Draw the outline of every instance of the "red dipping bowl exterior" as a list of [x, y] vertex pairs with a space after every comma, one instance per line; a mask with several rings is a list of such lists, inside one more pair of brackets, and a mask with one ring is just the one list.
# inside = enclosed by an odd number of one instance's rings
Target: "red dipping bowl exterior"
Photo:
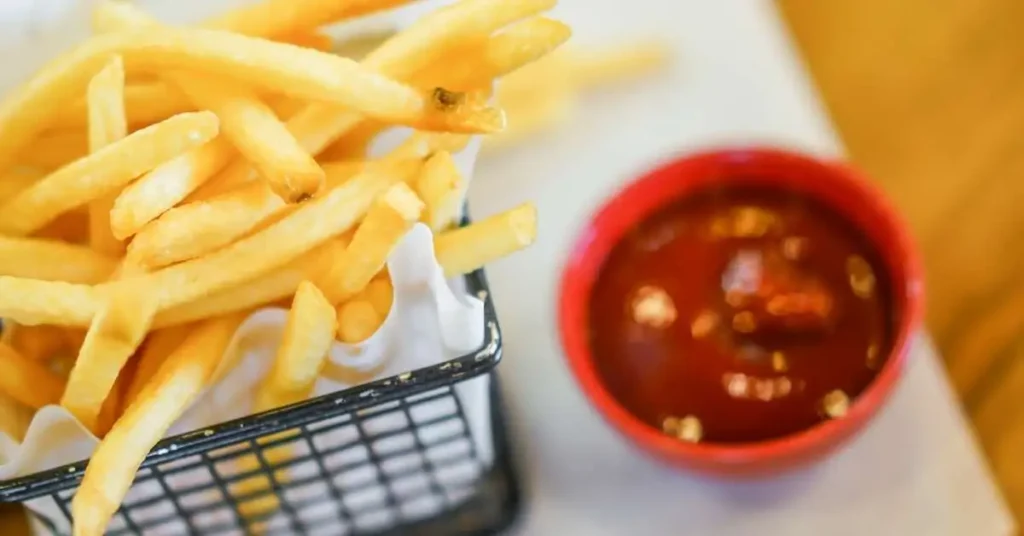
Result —
[[[590, 219], [572, 248], [561, 279], [558, 310], [561, 341], [571, 369], [588, 400], [615, 429], [645, 451], [678, 466], [717, 476], [754, 476], [777, 473], [820, 460], [861, 430], [886, 402], [906, 369], [910, 346], [920, 324], [923, 310], [923, 280], [919, 257], [904, 223], [880, 191], [855, 170], [843, 163], [825, 161], [794, 153], [766, 148], [733, 148], [686, 156], [655, 169], [612, 196]], [[796, 434], [760, 442], [726, 444], [682, 442], [639, 420], [620, 405], [603, 385], [592, 360], [588, 342], [590, 293], [608, 254], [630, 229], [667, 204], [706, 188], [743, 184], [765, 186], [799, 193], [819, 201], [853, 224], [876, 248], [891, 281], [893, 306], [896, 317], [894, 344], [887, 360], [870, 385], [852, 402], [846, 417], [821, 423]]]

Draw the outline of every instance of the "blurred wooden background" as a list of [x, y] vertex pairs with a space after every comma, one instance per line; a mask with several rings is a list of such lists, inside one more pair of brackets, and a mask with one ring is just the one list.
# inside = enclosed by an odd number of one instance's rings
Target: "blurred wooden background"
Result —
[[883, 185], [908, 217], [925, 256], [928, 275], [929, 323], [991, 463], [1019, 520], [1024, 520], [1024, 32], [1024, 0], [777, 0], [853, 160]]

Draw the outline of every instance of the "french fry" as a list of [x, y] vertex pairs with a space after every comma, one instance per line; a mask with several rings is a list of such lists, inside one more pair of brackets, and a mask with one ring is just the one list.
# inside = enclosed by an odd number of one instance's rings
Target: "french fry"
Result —
[[273, 111], [278, 118], [286, 119], [297, 113], [307, 105], [306, 101], [285, 95], [274, 95], [265, 97], [266, 103]]
[[[485, 95], [450, 92], [438, 87], [426, 94], [425, 113], [417, 120], [406, 124], [420, 130], [468, 133], [494, 133], [502, 130], [506, 124], [503, 111], [488, 106]], [[311, 154], [317, 155], [326, 147], [361, 124], [365, 116], [357, 112], [321, 102], [314, 102], [288, 119], [288, 128]]]
[[429, 92], [429, 112], [411, 125], [420, 130], [469, 133], [494, 133], [502, 131], [506, 126], [506, 117], [503, 110], [489, 106], [490, 91], [457, 92], [438, 87]]
[[414, 124], [432, 111], [421, 93], [348, 59], [315, 50], [218, 31], [192, 28], [150, 27], [144, 31], [110, 34], [112, 38], [120, 38], [127, 41], [121, 51], [128, 65], [137, 65], [149, 70], [182, 69], [226, 77], [268, 90], [297, 97], [328, 102], [358, 110], [368, 115], [405, 124]]
[[93, 286], [4, 276], [0, 276], [0, 317], [24, 325], [50, 324], [54, 325], [83, 327], [88, 325], [99, 308], [101, 301], [100, 293]]
[[[208, 297], [174, 307], [158, 314], [155, 326], [176, 325], [218, 315], [265, 305], [283, 299], [292, 294], [303, 279], [312, 276], [322, 281], [324, 267], [329, 267], [344, 254], [342, 248], [325, 249], [321, 247], [278, 270]], [[469, 226], [467, 232], [449, 231], [438, 236], [434, 246], [438, 260], [447, 275], [451, 277], [471, 272], [486, 263], [530, 244], [535, 233], [535, 210], [529, 204]], [[368, 293], [366, 297], [376, 308], [380, 317], [386, 317], [388, 311], [377, 305], [383, 301]], [[489, 232], [498, 231], [493, 245], [489, 243]], [[480, 248], [478, 254], [474, 248]]]
[[531, 204], [525, 204], [507, 211], [476, 222], [467, 226], [445, 232], [435, 237], [435, 253], [448, 278], [471, 272], [494, 260], [508, 255], [532, 244], [536, 236], [537, 215], [535, 207]]
[[468, 40], [457, 51], [464, 60], [455, 65], [433, 64], [415, 77], [419, 84], [438, 85], [459, 90], [473, 90], [489, 86], [493, 79], [507, 75], [526, 65], [545, 57], [566, 42], [571, 37], [571, 29], [564, 23], [544, 17], [536, 17], [515, 23], [500, 33], [482, 40]]
[[62, 108], [53, 103], [72, 102], [91, 77], [127, 38], [121, 37], [112, 37], [105, 39], [95, 39], [74, 50], [55, 59], [0, 103], [0, 131], [5, 135], [4, 144], [0, 145], [0, 170], [31, 143], [38, 135], [51, 126]]
[[[239, 175], [221, 177], [195, 194], [202, 199], [177, 208], [164, 215], [158, 223], [173, 227], [174, 233], [155, 232], [149, 237], [138, 236], [132, 246], [138, 250], [138, 256], [128, 255], [133, 261], [145, 263], [148, 256], [158, 260], [150, 266], [161, 266], [186, 258], [182, 253], [188, 252], [195, 257], [242, 237], [254, 228], [276, 218], [284, 217], [294, 211], [294, 206], [286, 206], [274, 198], [274, 194], [257, 182], [246, 181]], [[448, 140], [440, 136], [416, 134], [410, 137], [386, 157], [374, 163], [334, 165], [324, 170], [328, 189], [337, 187], [360, 173], [388, 173], [388, 169], [396, 162], [425, 156], [435, 146], [447, 145]], [[209, 193], [226, 188], [229, 183], [237, 185], [211, 197], [205, 197]], [[193, 216], [200, 209], [206, 210], [207, 218]], [[237, 171], [245, 172], [245, 168], [231, 167], [225, 173]], [[221, 213], [227, 214], [210, 221], [210, 216]]]
[[[252, 475], [230, 485], [229, 492], [237, 499], [239, 515], [247, 522], [247, 533], [254, 536], [260, 536], [267, 531], [267, 518], [281, 506], [279, 499], [272, 490], [272, 482], [267, 473], [275, 471], [274, 480], [279, 482], [286, 479], [288, 475], [277, 472], [276, 467], [292, 458], [294, 449], [292, 442], [281, 445], [261, 447], [261, 456], [266, 465], [266, 470], [256, 454], [248, 454], [235, 461], [236, 475]], [[283, 439], [296, 434], [287, 432], [282, 432], [259, 439], [258, 443], [263, 444]]]
[[226, 166], [235, 154], [233, 149], [222, 135], [211, 141], [157, 167], [123, 189], [115, 201], [110, 214], [111, 226], [114, 235], [122, 240], [134, 235], [145, 226], [172, 208], [203, 185], [220, 170]]
[[0, 203], [7, 200], [36, 182], [46, 174], [36, 169], [16, 169], [0, 175]]
[[68, 342], [63, 335], [62, 328], [46, 325], [30, 326], [16, 325], [8, 323], [4, 327], [4, 341], [24, 357], [40, 362], [46, 362], [59, 352], [68, 349]]
[[378, 276], [371, 281], [364, 290], [362, 294], [366, 300], [370, 302], [381, 317], [384, 318], [389, 314], [394, 297], [394, 290], [389, 277], [383, 276]]
[[[385, 157], [379, 160], [382, 165], [403, 159], [424, 158], [434, 151], [441, 150], [452, 150], [469, 139], [465, 136], [423, 132], [416, 132], [405, 140]], [[214, 179], [190, 196], [186, 201], [191, 202], [202, 200], [206, 200], [224, 193], [255, 179], [255, 174], [248, 162], [237, 160]], [[337, 185], [337, 167], [333, 170], [324, 169], [329, 189]], [[362, 168], [365, 172], [371, 168]], [[352, 163], [343, 163], [347, 166]]]
[[[220, 119], [224, 135], [260, 172], [270, 183], [272, 189], [288, 202], [299, 201], [316, 193], [323, 184], [323, 172], [314, 160], [299, 144], [271, 109], [253, 92], [245, 88], [231, 87], [230, 82], [211, 74], [196, 75], [186, 72], [171, 72], [164, 74], [200, 108], [213, 111]], [[139, 10], [131, 11], [132, 6], [120, 5], [117, 8], [127, 29], [159, 27], [159, 23]]]
[[[289, 120], [287, 128], [294, 133], [305, 133], [300, 141], [304, 147], [314, 152], [321, 147], [325, 147], [331, 143], [335, 132], [348, 132], [349, 128], [366, 124], [362, 116], [353, 113], [337, 114], [327, 117], [327, 121], [337, 121], [332, 123], [326, 122], [322, 114], [327, 111], [307, 108]], [[458, 151], [468, 143], [469, 137], [464, 135], [433, 132], [419, 132], [401, 147], [401, 151], [393, 152], [390, 156], [398, 159], [401, 154], [423, 156], [434, 150]], [[256, 174], [250, 163], [244, 160], [237, 160], [215, 178], [188, 198], [187, 201], [208, 199], [255, 178]]]
[[568, 88], [552, 88], [540, 95], [533, 93], [521, 98], [509, 97], [499, 92], [498, 101], [507, 103], [510, 117], [508, 129], [484, 140], [482, 151], [488, 154], [501, 149], [513, 146], [542, 132], [567, 123], [575, 110], [574, 103], [574, 96]]
[[303, 400], [309, 396], [326, 359], [332, 343], [336, 322], [335, 309], [312, 283], [305, 281], [297, 289], [285, 328], [283, 339], [270, 370], [257, 392], [256, 411], [264, 411]]
[[[297, 207], [292, 213], [260, 231], [206, 256], [188, 261], [128, 280], [134, 284], [145, 285], [156, 294], [160, 311], [202, 298], [272, 271], [350, 229], [361, 219], [377, 196], [419, 168], [420, 163], [403, 161], [394, 164], [389, 170], [362, 174], [318, 197]], [[125, 282], [112, 282], [97, 287], [99, 292], [105, 292]], [[0, 290], [4, 281], [0, 277]], [[0, 301], [0, 313], [4, 304]]]
[[[509, 75], [499, 88], [497, 101], [509, 116], [509, 127], [497, 135], [488, 137], [483, 146], [484, 152], [491, 152], [511, 146], [567, 122], [572, 116], [578, 93], [591, 87], [636, 77], [664, 66], [669, 57], [668, 50], [662, 43], [650, 41], [591, 51], [569, 49], [560, 51]], [[448, 85], [457, 88], [456, 84]]]
[[465, 192], [465, 184], [450, 153], [443, 151], [434, 154], [425, 162], [423, 168], [416, 181], [416, 191], [425, 204], [425, 208], [422, 220], [434, 231], [440, 231], [456, 222], [460, 214]]
[[63, 381], [53, 374], [41, 363], [28, 358], [22, 355], [6, 343], [0, 343], [0, 366], [4, 372], [0, 376], [0, 390], [17, 401], [33, 409], [39, 409], [45, 406], [58, 403], [65, 386]]
[[152, 270], [197, 257], [216, 250], [232, 242], [250, 231], [259, 223], [287, 205], [262, 181], [242, 185], [235, 190], [209, 200], [186, 204], [171, 209], [141, 229], [128, 247], [127, 259], [131, 264]]
[[515, 2], [504, 0], [464, 0], [451, 6], [431, 12], [393, 36], [366, 57], [363, 64], [378, 69], [398, 79], [406, 79], [432, 64], [442, 50], [449, 48], [466, 38], [489, 34], [511, 23], [554, 8], [556, 0], [519, 0]]
[[[560, 21], [538, 17], [516, 23], [500, 33], [485, 39], [470, 40], [459, 49], [461, 55], [466, 59], [454, 67], [447, 64], [436, 64], [429, 66], [414, 77], [417, 84], [451, 87], [463, 90], [476, 90], [488, 87], [492, 80], [507, 75], [544, 57], [567, 41], [571, 34], [571, 29]], [[471, 94], [481, 99], [487, 96], [487, 92]]]
[[281, 93], [333, 102], [373, 116], [412, 124], [429, 110], [424, 96], [414, 89], [385, 77], [351, 60], [313, 50], [211, 30], [160, 27], [128, 32], [119, 32], [95, 36], [82, 45], [50, 62], [0, 104], [0, 130], [6, 137], [0, 149], [0, 168], [4, 167], [41, 132], [53, 125], [59, 107], [52, 104], [74, 100], [76, 93], [111, 54], [121, 53], [128, 69], [158, 71], [169, 69], [195, 70], [225, 76]]
[[[418, 21], [404, 31], [394, 35], [365, 57], [362, 64], [401, 80], [411, 79], [432, 65], [443, 51], [464, 39], [488, 34], [509, 24], [554, 7], [555, 0], [524, 0], [513, 2], [498, 0], [465, 0], [445, 9], [436, 11]], [[350, 111], [337, 109], [323, 103], [314, 103], [289, 120], [289, 128], [310, 152], [317, 155], [332, 143], [359, 126], [363, 118]], [[484, 103], [484, 95], [453, 94], [441, 91], [435, 94], [435, 101], [466, 99], [462, 111], [464, 116], [481, 122], [498, 121], [504, 126], [504, 116], [480, 116], [474, 108]], [[511, 53], [511, 47], [502, 45], [496, 49], [508, 51], [507, 58], [524, 62], [533, 57], [533, 52], [544, 48], [531, 48], [521, 55]], [[458, 131], [449, 125], [420, 125], [425, 129], [434, 128]], [[506, 43], [523, 34], [514, 32], [510, 37], [503, 37], [498, 43]], [[518, 67], [519, 63], [510, 63], [500, 67], [506, 71]]]
[[67, 347], [72, 350], [75, 355], [79, 352], [84, 341], [87, 331], [86, 329], [69, 327], [61, 328], [63, 334], [63, 338]]
[[[421, 116], [407, 123], [425, 129], [446, 129], [470, 132], [493, 132], [504, 127], [505, 120], [503, 112], [488, 107], [483, 96], [457, 94], [437, 89], [431, 92], [423, 105]], [[350, 113], [338, 115], [314, 104], [309, 106], [288, 121], [287, 128], [300, 142], [302, 147], [314, 153], [323, 148], [337, 137], [336, 132], [344, 131], [358, 120]], [[98, 15], [109, 11], [109, 19], [117, 21], [107, 24], [113, 27], [122, 27], [147, 23], [147, 18], [128, 6], [106, 1], [97, 10]], [[261, 155], [274, 154], [270, 151], [253, 149], [247, 156], [259, 164]], [[250, 174], [247, 169], [242, 171], [243, 176]], [[225, 119], [225, 132], [230, 132]], [[252, 132], [249, 128], [239, 132]], [[284, 138], [280, 131], [277, 138]], [[291, 153], [298, 153], [293, 146]], [[528, 0], [527, 4], [539, 0]], [[502, 20], [500, 15], [494, 20]], [[406, 44], [416, 45], [415, 41]], [[470, 12], [478, 16], [479, 12]], [[455, 18], [456, 23], [462, 19]]]
[[424, 208], [423, 203], [409, 187], [401, 183], [392, 187], [372, 206], [354, 234], [351, 242], [341, 255], [330, 263], [319, 277], [317, 285], [332, 304], [338, 304], [361, 292], [370, 281], [383, 267], [392, 250], [418, 220]]
[[65, 382], [69, 376], [75, 362], [75, 354], [64, 352], [59, 352], [49, 359], [47, 363], [48, 369], [55, 374]]
[[178, 305], [159, 313], [154, 321], [154, 328], [171, 327], [215, 317], [219, 315], [266, 305], [291, 296], [295, 291], [302, 280], [306, 278], [305, 264], [300, 259], [261, 277], [244, 282], [202, 298]]
[[[395, 149], [385, 157], [375, 160], [353, 160], [327, 163], [323, 165], [327, 179], [327, 184], [333, 187], [344, 183], [361, 174], [379, 172], [387, 169], [396, 162], [407, 161], [407, 162], [416, 161], [422, 164], [433, 150], [426, 145], [420, 145], [411, 138], [407, 142]], [[410, 175], [403, 178], [403, 182], [410, 184], [414, 182], [422, 166]]]
[[42, 134], [23, 150], [19, 152], [18, 163], [29, 167], [46, 170], [53, 170], [61, 167], [88, 154], [88, 135], [82, 130], [60, 130], [58, 131], [49, 131]]
[[[319, 107], [319, 103], [313, 103], [289, 119], [287, 123], [289, 130], [296, 135], [303, 147], [315, 154], [332, 143], [337, 137], [363, 122], [363, 116], [353, 112], [337, 113], [330, 108]], [[252, 179], [257, 175], [249, 162], [238, 160], [205, 187], [193, 195], [191, 199], [205, 199]]]
[[476, 87], [487, 82], [481, 75], [492, 79], [509, 75], [550, 55], [569, 40], [572, 34], [571, 27], [559, 21], [543, 17], [534, 17], [514, 24], [490, 38], [480, 52], [478, 57], [467, 64], [477, 66], [477, 73], [463, 71], [439, 77], [446, 82], [451, 75], [451, 83], [458, 85], [461, 83], [455, 80], [455, 76], [461, 76], [461, 82], [469, 87]]
[[317, 272], [329, 259], [333, 258], [347, 247], [348, 241], [342, 237], [331, 240], [282, 267], [264, 275], [194, 301], [170, 308], [158, 314], [154, 322], [154, 327], [174, 326], [249, 309], [265, 306], [292, 296], [301, 282]]
[[387, 124], [372, 120], [363, 120], [354, 129], [329, 145], [319, 153], [318, 158], [321, 162], [329, 162], [356, 159], [362, 159], [367, 157], [371, 142], [383, 131], [389, 128]]
[[128, 129], [124, 104], [124, 94], [125, 72], [122, 58], [115, 55], [90, 81], [87, 87], [88, 137], [90, 152], [94, 152], [125, 137]]
[[106, 193], [123, 186], [140, 175], [217, 135], [217, 117], [209, 112], [196, 112], [176, 116], [130, 135], [45, 177], [0, 206], [0, 228], [11, 235], [26, 235], [41, 228], [62, 213], [93, 200]]
[[131, 486], [136, 472], [147, 454], [203, 390], [223, 358], [232, 336], [246, 316], [241, 313], [204, 322], [195, 327], [177, 350], [168, 356], [155, 375], [100, 443], [87, 465], [84, 477], [71, 505], [74, 526], [73, 533], [77, 536], [98, 536], [103, 534], [107, 525]]
[[[302, 279], [309, 277], [311, 267], [323, 267], [338, 255], [336, 251], [325, 257], [316, 256], [324, 250], [315, 250], [300, 257], [291, 256], [294, 249], [304, 249], [309, 242], [322, 243], [320, 236], [334, 233], [316, 225], [314, 236], [307, 236], [297, 230], [305, 227], [310, 220], [317, 221], [323, 212], [331, 215], [331, 228], [342, 218], [349, 222], [341, 210], [314, 209], [297, 218], [293, 214], [261, 232], [211, 255], [132, 279], [156, 290], [161, 296], [161, 306], [153, 327], [163, 327], [185, 323], [274, 302], [292, 294]], [[104, 295], [121, 282], [102, 284], [96, 287], [0, 276], [0, 316], [22, 324], [50, 324], [64, 326], [87, 326], [100, 306]], [[536, 212], [532, 205], [524, 205], [469, 226], [443, 233], [435, 239], [435, 253], [446, 275], [452, 277], [470, 272], [490, 261], [532, 244], [536, 229]], [[367, 185], [354, 180], [340, 188], [348, 193], [361, 191]], [[370, 203], [361, 196], [344, 204], [346, 209], [355, 204]], [[281, 256], [294, 261], [279, 264], [279, 256], [272, 253], [282, 251]], [[219, 269], [238, 263], [239, 269]], [[386, 179], [378, 188], [391, 184]], [[300, 207], [305, 210], [312, 202]]]
[[362, 342], [370, 338], [377, 330], [384, 321], [384, 317], [377, 312], [372, 303], [364, 299], [353, 299], [340, 305], [337, 311], [338, 326], [337, 331], [337, 339], [345, 343], [354, 344]]
[[333, 45], [333, 39], [328, 35], [320, 31], [299, 31], [278, 39], [279, 41], [306, 48], [310, 48], [325, 52], [331, 52]]
[[[124, 101], [125, 72], [122, 57], [114, 56], [106, 66], [91, 79], [87, 87], [88, 136], [90, 153], [94, 153], [105, 147], [122, 139], [127, 135], [128, 129]], [[110, 221], [110, 212], [117, 192], [99, 197], [89, 204], [89, 223], [90, 245], [99, 252], [110, 255], [116, 255], [124, 251], [124, 244], [112, 235]]]
[[88, 244], [88, 210], [76, 209], [60, 215], [42, 228], [35, 232], [31, 233], [31, 237], [43, 239], [59, 240], [73, 244]]
[[565, 94], [575, 96], [577, 89], [573, 82], [568, 67], [547, 57], [542, 60], [526, 66], [504, 78], [496, 93], [499, 101], [510, 107], [514, 107], [517, 111], [526, 109], [540, 99], [554, 95], [559, 96]]
[[383, 165], [383, 161], [350, 160], [352, 161], [335, 162], [327, 163], [323, 165], [328, 184], [340, 184], [376, 165]]
[[[179, 90], [164, 82], [128, 83], [124, 89], [124, 103], [128, 124], [135, 128], [145, 127], [181, 113], [196, 111], [196, 107]], [[88, 121], [87, 104], [85, 99], [76, 99], [67, 109], [62, 108], [54, 120], [53, 130], [71, 129], [76, 130], [87, 126]]]
[[141, 287], [122, 285], [108, 297], [93, 319], [72, 370], [60, 404], [89, 429], [98, 432], [101, 409], [112, 390], [119, 374], [128, 360], [142, 342], [155, 314], [157, 301]]
[[[329, 53], [332, 41], [319, 29], [327, 24], [402, 5], [410, 0], [265, 0], [206, 20], [197, 28], [164, 25], [127, 3], [99, 0], [93, 23], [99, 34], [48, 64], [0, 103], [0, 170], [39, 169], [45, 174], [0, 186], [0, 317], [17, 327], [0, 340], [0, 363], [14, 362], [22, 390], [0, 377], [0, 419], [3, 415], [4, 392], [11, 390], [34, 405], [59, 402], [101, 439], [71, 506], [75, 536], [101, 536], [124, 498], [144, 457], [206, 388], [222, 380], [240, 362], [241, 352], [225, 352], [238, 327], [254, 309], [270, 305], [290, 308], [284, 336], [269, 372], [256, 389], [254, 411], [263, 411], [307, 399], [320, 376], [355, 384], [381, 371], [329, 365], [327, 355], [335, 339], [358, 345], [378, 331], [392, 310], [395, 297], [385, 260], [414, 223], [425, 220], [435, 231], [435, 253], [446, 275], [455, 276], [533, 242], [537, 214], [529, 204], [456, 231], [445, 231], [459, 215], [465, 186], [452, 157], [476, 134], [503, 131], [505, 112], [491, 102], [529, 103], [531, 92], [521, 88], [492, 99], [493, 80], [519, 69], [545, 56], [570, 36], [565, 24], [535, 15], [554, 6], [556, 0], [460, 0], [391, 35], [367, 53], [346, 49], [357, 61]], [[266, 531], [264, 517], [280, 508], [279, 484], [290, 477], [278, 467], [296, 454], [292, 445], [268, 445], [295, 435], [258, 438], [259, 456], [248, 452], [234, 462], [246, 476], [227, 484], [248, 533]], [[381, 131], [398, 126], [412, 127], [413, 135], [387, 156], [369, 158], [369, 144]], [[538, 96], [556, 86], [570, 96], [576, 70], [565, 69], [542, 83]], [[51, 379], [23, 381], [38, 372], [24, 366], [49, 367]], [[54, 394], [22, 392], [46, 380]], [[49, 332], [52, 346], [31, 339]], [[69, 370], [63, 382], [57, 366]]]
[[259, 172], [268, 182], [273, 191], [287, 202], [292, 203], [307, 199], [319, 191], [324, 181], [324, 172], [309, 153], [304, 150], [296, 139], [276, 116], [272, 109], [254, 94], [235, 88], [230, 88], [225, 81], [205, 75], [188, 79], [187, 83], [181, 85], [181, 89], [198, 104], [218, 114], [225, 134], [239, 151]]
[[185, 198], [184, 204], [206, 201], [232, 191], [246, 184], [259, 180], [259, 176], [250, 162], [244, 159], [234, 159], [220, 172], [191, 194]]
[[101, 407], [97, 422], [96, 436], [101, 438], [106, 435], [123, 412], [124, 400], [129, 384], [133, 381], [138, 363], [138, 352], [133, 352], [117, 375], [115, 381]]
[[21, 443], [24, 439], [34, 414], [33, 410], [27, 406], [19, 402], [6, 394], [0, 393], [0, 432], [4, 433], [17, 442]]
[[[664, 43], [653, 41], [644, 41], [600, 50], [588, 51], [575, 50], [566, 52], [566, 60], [574, 85], [581, 88], [586, 88], [635, 77], [658, 69], [664, 66], [670, 58], [670, 50]], [[553, 56], [552, 61], [558, 61], [559, 57]]]
[[[253, 411], [259, 413], [305, 400], [311, 395], [316, 381], [326, 362], [336, 328], [336, 314], [333, 307], [312, 283], [305, 281], [298, 286], [286, 323], [282, 340], [269, 371], [257, 388]], [[269, 494], [247, 501], [240, 501], [240, 512], [245, 519], [263, 515], [278, 509], [279, 501], [275, 495]], [[265, 475], [239, 481], [230, 492], [237, 497], [249, 496], [270, 489], [271, 483]], [[263, 451], [269, 466], [274, 466], [292, 457], [292, 445], [285, 445]], [[238, 475], [259, 469], [260, 463], [253, 454], [238, 460]], [[261, 441], [271, 441], [277, 437], [272, 436]]]
[[[387, 255], [421, 216], [436, 230], [456, 219], [464, 187], [450, 153], [467, 144], [470, 134], [504, 129], [504, 112], [489, 105], [491, 80], [547, 53], [567, 38], [566, 27], [548, 19], [530, 19], [492, 37], [493, 32], [552, 6], [555, 0], [463, 0], [384, 42], [360, 64], [312, 49], [327, 46], [316, 32], [321, 23], [403, 4], [408, 0], [269, 0], [206, 22], [208, 26], [306, 45], [294, 46], [212, 30], [152, 26], [100, 36], [51, 63], [0, 106], [0, 131], [21, 127], [0, 149], [0, 169], [32, 141], [89, 126], [89, 154], [44, 153], [59, 170], [0, 192], [0, 230], [14, 237], [0, 238], [0, 275], [7, 259], [17, 261], [0, 276], [0, 317], [61, 332], [63, 345], [76, 345], [67, 335], [88, 326], [60, 402], [103, 439], [72, 504], [75, 535], [100, 535], [123, 499], [144, 456], [207, 385], [231, 368], [235, 360], [224, 355], [228, 341], [251, 309], [294, 296], [285, 337], [270, 374], [257, 390], [256, 412], [307, 398], [334, 338], [358, 344], [377, 331], [391, 310], [394, 293], [384, 268]], [[436, 238], [437, 254], [446, 274], [454, 275], [531, 243], [537, 218], [531, 209], [528, 217], [511, 212]], [[135, 125], [118, 57], [133, 74], [156, 74], [174, 85], [146, 84], [176, 94], [213, 121], [203, 129], [174, 131], [166, 124], [184, 120], [175, 116], [132, 135], [99, 130], [105, 124]], [[90, 263], [46, 262], [44, 271], [32, 263], [46, 254], [58, 255], [51, 241], [30, 235], [68, 233], [70, 218], [92, 213], [91, 243], [96, 250], [118, 252], [109, 242], [131, 238], [131, 249], [120, 262], [88, 250]], [[239, 497], [271, 490], [266, 464], [276, 465], [294, 455], [291, 446], [241, 458], [237, 463], [257, 473], [255, 481], [229, 484], [245, 520], [277, 510], [277, 495], [247, 501]], [[312, 156], [364, 159], [368, 142], [384, 128], [399, 124], [438, 135], [418, 134], [383, 159], [320, 165]], [[77, 112], [53, 111], [53, 102], [74, 104], [87, 82], [91, 95]], [[372, 371], [331, 370], [348, 381], [364, 381]], [[450, 69], [435, 68], [453, 56], [467, 60]], [[126, 20], [113, 17], [100, 25], [115, 29]], [[59, 244], [79, 255], [86, 251], [70, 244]], [[321, 154], [335, 142], [338, 153]]]
[[300, 32], [348, 19], [362, 16], [400, 6], [411, 0], [369, 0], [340, 2], [336, 0], [265, 0], [223, 14], [204, 21], [202, 26], [254, 36], [270, 38], [293, 35]]
[[[556, 0], [465, 0], [446, 8], [436, 11], [422, 18], [404, 31], [392, 36], [363, 60], [361, 65], [400, 80], [409, 79], [438, 59], [442, 52], [463, 38], [490, 33], [511, 23], [552, 8]], [[309, 152], [315, 155], [358, 125], [363, 120], [363, 114], [356, 110], [340, 108], [328, 103], [314, 102], [288, 120], [288, 128]], [[486, 107], [477, 114], [468, 106], [451, 110], [441, 105], [441, 113], [434, 113], [433, 124], [413, 125], [420, 128], [439, 127], [445, 111], [461, 111], [462, 116], [477, 123], [477, 127], [487, 127], [486, 133], [504, 128], [504, 114], [488, 112]], [[433, 96], [436, 102], [455, 97], [444, 92]], [[473, 105], [480, 105], [482, 100], [478, 97], [471, 100]], [[496, 121], [495, 125], [483, 125], [484, 121]], [[456, 125], [448, 124], [447, 128], [454, 130]]]
[[165, 360], [180, 346], [194, 326], [188, 325], [181, 325], [158, 330], [150, 333], [143, 345], [137, 363], [135, 373], [127, 387], [122, 402], [122, 412], [132, 405], [142, 390], [152, 379]]
[[41, 280], [91, 284], [103, 281], [113, 272], [118, 262], [116, 258], [102, 254], [88, 247], [71, 244], [62, 241], [36, 238], [10, 237], [0, 236], [0, 275], [13, 276]]

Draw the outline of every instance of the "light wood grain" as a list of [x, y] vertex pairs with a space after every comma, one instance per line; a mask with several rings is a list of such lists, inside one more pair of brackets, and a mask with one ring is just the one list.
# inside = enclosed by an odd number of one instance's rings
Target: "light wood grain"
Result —
[[1018, 519], [1024, 519], [1024, 212], [1024, 34], [1019, 23], [1024, 19], [1024, 3], [1019, 0], [777, 0], [854, 161], [867, 171], [889, 192], [906, 216], [920, 244], [928, 270], [929, 325], [937, 339], [954, 382], [974, 420], [978, 432]]

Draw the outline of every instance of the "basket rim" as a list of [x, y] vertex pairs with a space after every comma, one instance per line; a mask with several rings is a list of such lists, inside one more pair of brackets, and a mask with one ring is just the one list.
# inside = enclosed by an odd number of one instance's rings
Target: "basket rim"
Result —
[[[383, 378], [279, 408], [223, 422], [215, 425], [166, 438], [157, 443], [146, 457], [139, 470], [211, 451], [390, 402], [461, 382], [484, 374], [495, 368], [502, 357], [502, 336], [484, 269], [464, 275], [467, 291], [484, 301], [484, 340], [477, 350], [444, 362]], [[85, 459], [54, 468], [11, 479], [0, 481], [0, 503], [18, 503], [77, 487], [80, 483], [89, 459]]]

